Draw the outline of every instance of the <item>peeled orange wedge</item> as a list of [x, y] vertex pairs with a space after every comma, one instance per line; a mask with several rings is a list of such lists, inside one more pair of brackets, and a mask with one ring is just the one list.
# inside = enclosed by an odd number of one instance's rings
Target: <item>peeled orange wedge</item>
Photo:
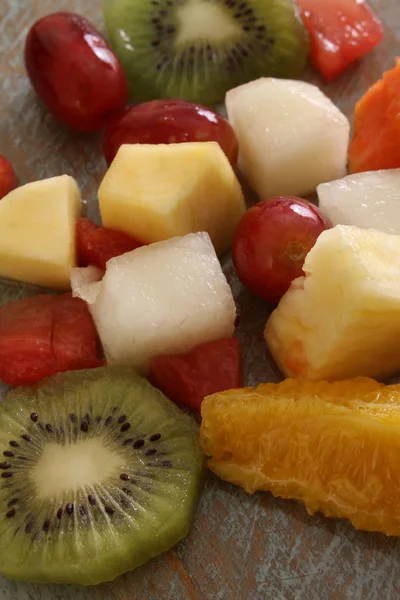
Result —
[[391, 535], [400, 535], [400, 386], [386, 386], [370, 379], [360, 378], [353, 380], [333, 383], [291, 380], [278, 384], [264, 384], [255, 389], [248, 388], [219, 393], [207, 397], [202, 404], [201, 442], [206, 454], [210, 457], [208, 467], [223, 479], [240, 486], [250, 493], [260, 490], [270, 491], [276, 496], [301, 500], [305, 505], [309, 514], [319, 511], [328, 516], [349, 519], [357, 529], [378, 531]]

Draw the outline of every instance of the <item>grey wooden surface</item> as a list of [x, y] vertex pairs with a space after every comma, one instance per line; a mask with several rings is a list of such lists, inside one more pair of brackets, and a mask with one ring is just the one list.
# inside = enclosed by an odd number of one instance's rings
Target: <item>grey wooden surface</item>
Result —
[[[258, 494], [253, 497], [209, 475], [190, 536], [174, 549], [145, 566], [113, 583], [89, 589], [64, 586], [38, 586], [15, 583], [0, 577], [0, 600], [323, 600], [388, 600], [400, 598], [400, 542], [380, 535], [356, 532], [348, 523], [319, 517], [309, 518], [301, 505], [272, 498], [269, 494]], [[100, 149], [99, 135], [79, 135], [55, 123], [38, 102], [29, 86], [23, 67], [23, 43], [29, 26], [39, 16], [62, 9], [79, 11], [101, 27], [100, 0], [0, 0], [0, 153], [6, 154], [15, 165], [22, 183], [67, 172], [79, 180], [91, 216], [97, 217], [96, 190], [106, 168]], [[400, 56], [400, 0], [376, 0], [371, 3], [385, 23], [386, 31], [384, 43], [359, 64], [352, 67], [335, 85], [326, 85], [311, 71], [307, 78], [317, 82], [350, 117], [355, 101], [381, 73], [383, 69], [392, 65], [396, 54]], [[228, 260], [225, 267], [242, 315], [239, 335], [244, 344], [246, 377], [249, 384], [278, 379], [279, 375], [270, 361], [262, 337], [262, 330], [268, 315], [268, 307], [256, 300], [238, 284]], [[0, 287], [0, 303], [33, 292], [27, 287], [2, 283]]]

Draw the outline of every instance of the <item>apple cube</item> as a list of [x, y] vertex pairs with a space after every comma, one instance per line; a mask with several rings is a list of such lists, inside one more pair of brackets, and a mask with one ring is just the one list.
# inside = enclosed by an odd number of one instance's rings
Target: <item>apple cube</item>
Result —
[[146, 375], [151, 360], [158, 355], [186, 352], [202, 343], [233, 335], [236, 309], [230, 288], [223, 273], [208, 233], [197, 233], [145, 246], [108, 261], [103, 280], [101, 271], [92, 267], [74, 270], [71, 281], [74, 294], [87, 302], [96, 325], [109, 364], [128, 364]]
[[76, 265], [75, 232], [75, 223], [81, 212], [81, 197], [76, 181], [70, 176], [64, 175], [27, 184], [12, 191], [0, 201], [0, 278], [7, 278], [45, 287], [63, 290], [69, 289], [71, 271]]
[[152, 243], [198, 231], [208, 231], [218, 255], [229, 249], [235, 228], [246, 208], [241, 187], [227, 158], [217, 142], [194, 143], [159, 145], [138, 144], [122, 145], [104, 178], [99, 191], [99, 198], [102, 221], [105, 227], [124, 232], [145, 243]]
[[379, 171], [365, 172], [348, 176], [342, 179], [322, 184], [317, 188], [320, 210], [330, 221], [334, 225], [354, 225], [360, 228], [373, 229], [392, 234], [400, 234], [400, 169], [392, 169]]
[[346, 173], [347, 153], [350, 129], [348, 120], [323, 92], [313, 85], [302, 81], [283, 80], [272, 78], [261, 78], [231, 90], [227, 93], [226, 104], [229, 120], [235, 130], [239, 143], [239, 167], [250, 185], [262, 201], [280, 195], [292, 195], [303, 196], [313, 192], [320, 183], [343, 177]]

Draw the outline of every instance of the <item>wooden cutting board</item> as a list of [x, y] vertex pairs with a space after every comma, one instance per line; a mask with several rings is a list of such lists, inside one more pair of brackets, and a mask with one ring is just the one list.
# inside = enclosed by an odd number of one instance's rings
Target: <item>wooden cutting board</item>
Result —
[[[388, 600], [400, 598], [400, 542], [380, 535], [357, 532], [346, 522], [308, 516], [300, 504], [275, 499], [267, 493], [251, 496], [209, 475], [190, 536], [178, 546], [152, 562], [112, 583], [89, 589], [67, 586], [39, 586], [14, 583], [0, 577], [0, 600], [312, 600]], [[0, 0], [0, 153], [5, 153], [15, 166], [22, 183], [64, 173], [78, 178], [91, 217], [97, 217], [96, 190], [106, 169], [98, 135], [81, 135], [56, 124], [40, 105], [30, 87], [23, 67], [23, 47], [26, 34], [33, 21], [49, 12], [68, 10], [81, 13], [101, 27], [101, 0]], [[400, 56], [400, 0], [371, 0], [371, 4], [384, 22], [386, 34], [383, 44], [359, 64], [352, 67], [333, 85], [325, 85], [313, 72], [308, 74], [309, 80], [317, 82], [350, 118], [355, 102], [371, 83], [381, 76], [382, 70], [393, 65], [396, 54]], [[251, 384], [279, 379], [279, 374], [269, 359], [262, 337], [262, 330], [268, 315], [268, 308], [240, 287], [233, 274], [231, 265], [228, 260], [224, 267], [232, 285], [242, 318], [239, 335], [244, 344], [247, 382]], [[0, 303], [32, 292], [19, 285], [0, 284]]]

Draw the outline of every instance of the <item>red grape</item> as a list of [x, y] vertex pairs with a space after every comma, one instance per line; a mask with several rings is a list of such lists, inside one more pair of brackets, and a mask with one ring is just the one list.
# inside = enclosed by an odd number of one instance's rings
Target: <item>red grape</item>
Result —
[[17, 187], [18, 183], [16, 175], [10, 162], [2, 155], [0, 155], [0, 199], [7, 195], [10, 192]]
[[238, 155], [238, 142], [234, 131], [229, 122], [217, 113], [203, 106], [189, 102], [177, 100], [154, 100], [127, 109], [110, 122], [106, 130], [103, 145], [104, 152], [107, 162], [111, 163], [121, 145], [138, 143], [145, 144], [163, 144], [202, 141], [214, 141], [218, 142], [231, 163], [235, 168]]
[[124, 109], [128, 100], [127, 80], [119, 60], [97, 30], [84, 18], [73, 13], [62, 12], [49, 15], [34, 23], [27, 36], [25, 47], [25, 63], [28, 75], [36, 92], [55, 118], [72, 128], [84, 131], [93, 131], [103, 129], [110, 117]]
[[248, 288], [263, 299], [275, 303], [285, 294], [293, 280], [303, 274], [304, 259], [322, 232], [331, 226], [314, 205], [298, 197], [278, 197], [267, 201], [261, 202], [252, 207], [241, 219], [235, 233], [232, 252], [233, 260], [239, 278]]

